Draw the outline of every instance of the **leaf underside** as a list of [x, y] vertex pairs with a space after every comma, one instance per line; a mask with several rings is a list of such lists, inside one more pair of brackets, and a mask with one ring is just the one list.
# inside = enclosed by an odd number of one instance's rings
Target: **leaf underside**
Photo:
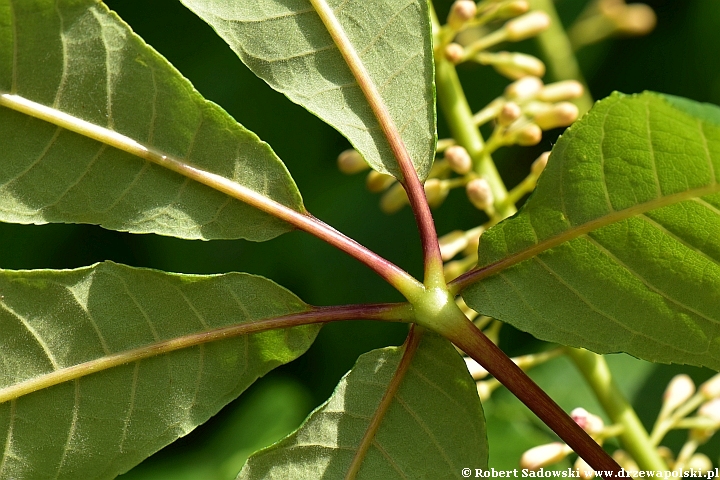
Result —
[[[301, 212], [301, 197], [286, 169], [270, 148], [216, 105], [202, 98], [189, 82], [102, 3], [92, 0], [0, 0], [0, 93], [12, 93], [127, 136], [140, 143], [195, 166], [227, 178]], [[243, 238], [261, 241], [290, 230], [288, 225], [239, 201], [154, 164], [37, 119], [0, 107], [0, 166], [0, 221], [20, 223], [90, 223], [131, 233], [155, 233], [191, 239]]]
[[720, 368], [720, 136], [720, 108], [651, 93], [629, 96], [615, 94], [599, 103], [559, 139], [535, 191], [518, 214], [484, 234], [480, 243], [478, 267], [495, 273], [464, 290], [463, 297], [474, 309], [512, 324], [540, 338], [564, 344], [584, 347], [601, 353], [621, 351], [652, 361], [684, 363]]
[[[154, 452], [203, 423], [265, 373], [279, 365], [291, 361], [309, 348], [320, 327], [309, 326], [275, 330], [203, 344], [132, 362], [9, 399], [0, 406], [0, 479], [108, 479], [124, 472]], [[263, 278], [245, 274], [206, 276], [170, 274], [106, 263], [76, 270], [56, 271], [0, 271], [0, 395], [7, 387], [76, 365], [164, 340], [231, 324], [235, 324], [307, 310], [307, 306], [290, 292]]]
[[[472, 465], [476, 468], [485, 468], [487, 464], [487, 445], [483, 413], [474, 382], [469, 375], [464, 362], [450, 343], [435, 334], [425, 333], [407, 372], [370, 445], [356, 479], [432, 479], [457, 478], [464, 466]], [[361, 441], [402, 358], [404, 347], [391, 347], [370, 352], [361, 356], [355, 366], [339, 383], [330, 399], [312, 413], [299, 430], [277, 444], [252, 455], [237, 479], [333, 479], [344, 478]]]
[[[308, 0], [259, 0], [251, 2], [229, 2], [225, 0], [181, 0], [185, 5], [213, 27], [252, 71], [272, 87], [334, 127], [348, 139], [374, 169], [397, 177], [401, 175], [389, 145], [369, 105], [335, 43]], [[364, 0], [330, 0], [329, 4], [381, 95], [403, 139], [420, 178], [425, 179], [433, 162], [435, 141], [435, 113], [432, 40], [426, 0], [382, 0], [372, 2], [372, 9]]]

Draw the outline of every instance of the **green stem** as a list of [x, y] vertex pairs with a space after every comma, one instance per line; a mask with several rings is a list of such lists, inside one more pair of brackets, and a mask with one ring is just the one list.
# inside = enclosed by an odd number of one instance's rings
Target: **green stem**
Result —
[[550, 74], [555, 80], [576, 80], [583, 84], [584, 88], [583, 96], [575, 100], [581, 115], [588, 111], [593, 106], [593, 100], [590, 94], [586, 81], [585, 81], [574, 53], [572, 45], [562, 25], [552, 0], [531, 0], [530, 4], [533, 9], [541, 10], [547, 13], [551, 20], [549, 28], [535, 37], [541, 50]]
[[516, 212], [513, 205], [505, 205], [507, 190], [490, 155], [486, 153], [485, 143], [477, 128], [474, 124], [472, 111], [469, 106], [453, 64], [439, 57], [436, 64], [436, 81], [438, 98], [440, 106], [448, 123], [452, 136], [456, 139], [457, 143], [467, 150], [473, 161], [475, 173], [486, 180], [490, 185], [495, 201], [495, 208], [499, 215], [506, 217]]
[[649, 435], [637, 416], [634, 410], [615, 383], [604, 357], [583, 349], [567, 348], [567, 352], [585, 378], [613, 423], [619, 424], [624, 427], [619, 437], [624, 447], [636, 461], [642, 470], [651, 471], [664, 471], [669, 469], [652, 444]]

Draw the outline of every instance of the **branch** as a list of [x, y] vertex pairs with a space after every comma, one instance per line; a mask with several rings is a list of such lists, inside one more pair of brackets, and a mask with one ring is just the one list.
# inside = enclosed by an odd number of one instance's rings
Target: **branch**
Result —
[[133, 349], [119, 352], [55, 371], [0, 389], [0, 404], [48, 387], [74, 380], [104, 370], [182, 349], [214, 341], [276, 329], [293, 327], [311, 324], [345, 320], [377, 320], [403, 322], [411, 318], [408, 304], [369, 304], [329, 307], [313, 307], [308, 311], [246, 323], [227, 326], [161, 341]]
[[159, 165], [235, 198], [263, 211], [315, 236], [364, 263], [397, 289], [406, 297], [412, 297], [422, 290], [422, 285], [405, 271], [306, 212], [298, 212], [235, 182], [221, 176], [192, 166], [116, 132], [72, 116], [60, 111], [31, 101], [17, 95], [0, 94], [0, 105], [42, 120], [108, 145]]
[[442, 260], [434, 224], [423, 186], [419, 179], [406, 147], [394, 122], [382, 98], [354, 47], [351, 43], [332, 9], [325, 0], [309, 0], [323, 22], [365, 96], [378, 121], [381, 128], [389, 143], [403, 176], [400, 180], [406, 190], [420, 233], [424, 255], [425, 275], [425, 286], [445, 288]]
[[464, 328], [453, 329], [446, 337], [467, 354], [479, 363], [530, 409], [597, 472], [612, 472], [615, 477], [623, 469], [536, 384], [501, 350], [467, 319]]

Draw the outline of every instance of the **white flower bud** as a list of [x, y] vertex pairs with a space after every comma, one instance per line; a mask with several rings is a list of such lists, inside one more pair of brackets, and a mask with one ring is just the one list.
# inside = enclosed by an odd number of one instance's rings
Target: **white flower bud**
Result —
[[575, 80], [566, 80], [545, 85], [537, 95], [537, 100], [553, 103], [570, 100], [581, 97], [584, 92], [584, 88], [582, 84]]
[[521, 53], [501, 52], [493, 53], [481, 52], [476, 58], [479, 63], [486, 65], [492, 65], [497, 72], [512, 80], [516, 80], [526, 76], [531, 76], [542, 77], [545, 73], [545, 64], [539, 59], [531, 55]]
[[529, 4], [527, 0], [513, 0], [515, 1], [504, 2], [498, 9], [495, 15], [496, 18], [512, 18], [527, 12], [529, 9]]
[[531, 174], [535, 176], [535, 177], [539, 177], [542, 172], [546, 167], [551, 152], [548, 151], [543, 153], [532, 163], [531, 168]]
[[447, 60], [454, 64], [460, 63], [463, 59], [465, 54], [465, 50], [463, 46], [457, 43], [449, 43], [445, 48], [444, 53]]
[[504, 27], [509, 41], [520, 41], [535, 36], [548, 28], [550, 24], [550, 18], [545, 12], [539, 11], [532, 11], [514, 19], [506, 23]]
[[369, 168], [369, 166], [362, 156], [355, 149], [349, 149], [340, 153], [337, 159], [338, 168], [342, 173], [349, 174], [356, 174]]
[[698, 411], [698, 415], [704, 417], [711, 419], [718, 423], [718, 426], [720, 426], [720, 398], [716, 398], [706, 402], [699, 407]]
[[529, 124], [516, 133], [514, 139], [515, 143], [522, 146], [530, 146], [537, 145], [541, 141], [542, 137], [542, 130], [538, 125], [534, 124]]
[[493, 207], [494, 197], [489, 182], [483, 178], [476, 178], [467, 183], [466, 188], [466, 192], [469, 199], [474, 206], [481, 210], [487, 210]]
[[576, 408], [570, 414], [571, 418], [584, 430], [591, 435], [599, 434], [604, 428], [604, 422], [599, 416], [592, 414], [581, 408]]
[[424, 185], [425, 194], [429, 206], [435, 208], [441, 205], [444, 201], [448, 194], [449, 190], [446, 182], [437, 178], [427, 179]]
[[690, 469], [698, 471], [702, 474], [704, 474], [714, 469], [712, 462], [708, 456], [701, 453], [695, 453], [688, 461], [686, 465], [686, 470], [690, 470]]
[[490, 388], [488, 382], [480, 381], [476, 383], [478, 395], [481, 401], [484, 401], [490, 398], [492, 391]]
[[663, 395], [663, 409], [669, 412], [673, 411], [688, 400], [695, 392], [695, 384], [689, 376], [685, 374], [680, 374], [672, 378], [667, 387]]
[[472, 167], [472, 160], [468, 152], [464, 147], [457, 145], [453, 145], [445, 150], [444, 158], [452, 170], [459, 174], [464, 175], [468, 173]]
[[465, 249], [468, 243], [466, 232], [459, 230], [455, 230], [439, 238], [439, 245], [442, 259], [445, 261], [452, 259], [455, 255]]
[[720, 374], [716, 374], [708, 380], [701, 385], [699, 390], [706, 399], [720, 397]]
[[380, 204], [381, 210], [387, 214], [395, 213], [404, 207], [408, 202], [408, 197], [403, 187], [400, 183], [396, 183], [381, 197]]
[[520, 102], [534, 98], [543, 88], [543, 83], [539, 78], [532, 76], [528, 76], [522, 78], [507, 86], [505, 90], [504, 94], [508, 99]]
[[469, 372], [473, 378], [473, 379], [478, 380], [483, 378], [487, 376], [488, 374], [487, 370], [470, 357], [465, 357], [464, 359]]
[[596, 475], [594, 470], [590, 466], [582, 457], [578, 457], [574, 464], [574, 468], [578, 473], [580, 478], [587, 480], [594, 478]]
[[542, 467], [554, 464], [564, 459], [572, 450], [567, 445], [558, 442], [551, 443], [534, 447], [526, 451], [522, 456], [520, 462], [521, 468], [526, 468], [532, 470], [536, 470]]
[[366, 179], [366, 187], [370, 192], [377, 193], [381, 192], [385, 190], [393, 184], [396, 180], [393, 176], [381, 173], [373, 170], [368, 175]]
[[655, 13], [651, 7], [645, 4], [639, 4], [626, 5], [620, 14], [616, 15], [612, 19], [616, 25], [617, 32], [624, 35], [633, 36], [640, 36], [645, 35], [654, 29], [657, 22], [657, 18]]
[[477, 7], [474, 1], [470, 0], [456, 0], [452, 5], [447, 20], [447, 24], [450, 29], [455, 30], [460, 30], [466, 22], [474, 17], [477, 11]]
[[522, 114], [520, 106], [513, 102], [507, 102], [503, 107], [497, 117], [498, 123], [503, 126], [509, 126], [518, 119], [519, 119]]
[[577, 119], [579, 112], [577, 105], [567, 102], [562, 102], [554, 105], [549, 109], [536, 115], [532, 120], [543, 130], [549, 130], [555, 128], [568, 126]]
[[634, 473], [639, 472], [639, 466], [631, 456], [623, 450], [619, 449], [612, 454], [612, 458], [627, 472], [631, 474]]

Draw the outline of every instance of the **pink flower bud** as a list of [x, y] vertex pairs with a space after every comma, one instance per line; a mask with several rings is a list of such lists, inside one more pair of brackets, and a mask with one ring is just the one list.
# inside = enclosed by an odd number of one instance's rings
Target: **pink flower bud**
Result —
[[454, 146], [448, 147], [444, 154], [444, 158], [452, 170], [459, 174], [464, 175], [468, 173], [472, 167], [472, 160], [467, 150], [463, 147], [455, 144]]
[[466, 192], [469, 199], [475, 207], [481, 210], [487, 210], [492, 207], [494, 200], [494, 196], [487, 180], [483, 178], [475, 178], [466, 184]]
[[542, 137], [542, 130], [538, 125], [534, 124], [529, 124], [516, 133], [514, 139], [516, 144], [523, 146], [530, 146], [537, 145], [541, 141]]
[[460, 63], [463, 60], [465, 53], [463, 46], [457, 43], [451, 43], [446, 46], [444, 51], [446, 59], [450, 61], [451, 63], [456, 64]]
[[522, 115], [522, 111], [519, 105], [513, 102], [509, 102], [504, 105], [497, 118], [498, 123], [503, 126], [508, 126], [517, 120]]
[[474, 17], [477, 11], [477, 7], [474, 1], [470, 0], [456, 0], [452, 5], [447, 20], [447, 26], [453, 30], [459, 30], [466, 22]]
[[599, 416], [592, 414], [581, 408], [576, 408], [571, 412], [570, 416], [583, 430], [592, 435], [600, 433], [604, 427], [604, 422]]

